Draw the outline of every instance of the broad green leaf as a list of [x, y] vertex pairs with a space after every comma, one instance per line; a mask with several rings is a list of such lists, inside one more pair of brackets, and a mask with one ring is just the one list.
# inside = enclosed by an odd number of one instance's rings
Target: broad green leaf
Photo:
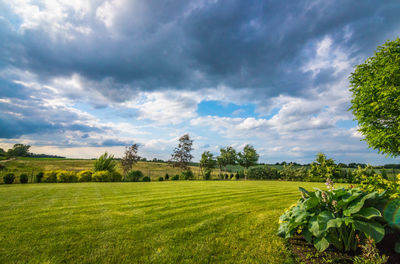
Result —
[[336, 219], [332, 219], [328, 221], [326, 229], [327, 227], [327, 229], [332, 228], [340, 228], [343, 223], [344, 225], [345, 220], [342, 218], [334, 218]]
[[325, 250], [329, 247], [329, 243], [327, 239], [324, 237], [320, 237], [322, 238], [316, 238], [314, 244], [315, 248], [320, 252], [324, 251]]
[[308, 191], [301, 187], [299, 187], [299, 191], [300, 191], [307, 195], [308, 197], [310, 195]]
[[370, 218], [381, 216], [381, 214], [379, 210], [373, 207], [366, 207], [368, 208], [363, 208], [356, 214], [353, 216], [360, 216], [367, 219], [372, 219]]
[[319, 228], [321, 230], [326, 231], [328, 221], [335, 218], [332, 212], [325, 210], [318, 215], [317, 220], [318, 218]]
[[359, 200], [354, 201], [354, 203], [347, 208], [347, 209], [343, 211], [343, 213], [345, 216], [349, 216], [358, 212], [359, 212], [364, 205], [365, 201], [372, 198], [375, 198], [377, 194], [376, 192], [373, 192], [366, 195]]
[[374, 239], [375, 242], [378, 243], [382, 240], [385, 234], [385, 232], [384, 227], [380, 224], [374, 221], [364, 221], [354, 220], [354, 223], [355, 229], [360, 231]]
[[278, 236], [283, 237], [285, 237], [287, 232], [288, 232], [288, 224], [290, 223], [284, 222], [286, 223], [282, 223], [279, 225], [278, 232], [277, 231]]
[[305, 239], [308, 243], [311, 243], [312, 241], [312, 235], [310, 231], [306, 228], [304, 230], [303, 228], [302, 234]]
[[305, 201], [305, 205], [307, 210], [310, 210], [316, 207], [319, 203], [319, 199], [315, 197], [311, 197], [309, 198]]

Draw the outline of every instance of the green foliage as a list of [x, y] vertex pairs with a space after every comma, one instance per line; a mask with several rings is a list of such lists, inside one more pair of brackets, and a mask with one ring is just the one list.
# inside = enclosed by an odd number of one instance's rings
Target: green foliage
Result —
[[266, 166], [263, 166], [253, 167], [249, 169], [247, 175], [248, 179], [262, 180], [269, 179], [277, 179], [279, 178], [279, 174], [278, 170], [270, 166], [264, 165]]
[[116, 171], [112, 171], [111, 173], [110, 171], [111, 177], [111, 181], [114, 182], [121, 182], [122, 180], [122, 174]]
[[330, 191], [323, 191], [315, 187], [315, 192], [309, 192], [300, 187], [303, 197], [280, 217], [280, 226], [278, 232], [280, 236], [287, 238], [291, 237], [296, 232], [301, 233], [307, 242], [312, 243], [318, 251], [323, 251], [332, 245], [341, 251], [346, 251], [355, 250], [357, 245], [356, 234], [363, 237], [372, 237], [376, 242], [380, 242], [385, 234], [384, 226], [380, 223], [385, 222], [382, 214], [378, 209], [385, 201], [383, 195], [377, 192], [367, 193], [358, 188], [343, 189], [345, 188], [335, 189], [329, 184]]
[[139, 170], [135, 170], [133, 171], [129, 171], [126, 176], [125, 179], [126, 181], [133, 182], [138, 182], [144, 177], [143, 173]]
[[143, 177], [142, 181], [145, 182], [150, 182], [151, 180], [151, 178], [147, 176]]
[[124, 155], [120, 161], [124, 174], [126, 174], [132, 169], [133, 165], [137, 163], [140, 160], [140, 156], [138, 154], [137, 155], [139, 146], [138, 144], [134, 144], [129, 147], [126, 147]]
[[29, 150], [30, 146], [29, 145], [19, 144], [14, 144], [13, 148], [8, 150], [7, 152], [7, 156], [12, 157], [25, 157], [29, 155]]
[[11, 184], [13, 183], [15, 179], [15, 175], [12, 173], [7, 173], [4, 177], [3, 175], [3, 180], [5, 184]]
[[81, 171], [77, 173], [78, 181], [81, 182], [90, 182], [92, 180], [92, 176], [93, 172], [90, 170], [85, 170]]
[[23, 173], [23, 175], [22, 173], [19, 177], [19, 182], [22, 184], [24, 184], [28, 182], [28, 175]]
[[220, 150], [220, 155], [218, 156], [216, 161], [219, 167], [221, 172], [223, 167], [226, 171], [226, 166], [231, 165], [235, 165], [237, 162], [237, 155], [236, 151], [233, 147], [229, 146], [230, 147], [222, 148]]
[[164, 181], [164, 178], [163, 177], [159, 177], [158, 180], [159, 181]]
[[171, 178], [172, 181], [176, 181], [179, 180], [179, 175], [176, 175]]
[[311, 163], [311, 167], [309, 171], [310, 177], [317, 178], [319, 178], [324, 181], [329, 178], [332, 179], [337, 178], [338, 173], [340, 169], [338, 167], [335, 163], [333, 159], [327, 159], [326, 155], [322, 153], [318, 153], [315, 161]]
[[246, 145], [243, 150], [242, 152], [238, 153], [238, 161], [240, 165], [247, 169], [248, 168], [251, 166], [254, 166], [257, 162], [259, 158], [259, 156], [253, 146], [249, 145]]
[[167, 172], [165, 175], [165, 180], [169, 180], [169, 176]]
[[179, 138], [179, 142], [178, 147], [175, 148], [172, 155], [171, 154], [171, 158], [170, 162], [174, 165], [172, 166], [181, 168], [183, 170], [187, 170], [190, 163], [193, 157], [193, 155], [191, 155], [191, 151], [193, 150], [192, 146], [193, 144], [193, 140], [191, 140], [189, 134], [186, 134]]
[[364, 191], [369, 192], [377, 191], [377, 192], [381, 193], [385, 192], [385, 194], [389, 199], [393, 199], [400, 198], [400, 174], [392, 180], [385, 179], [381, 174], [376, 174], [372, 167], [368, 165], [368, 166], [364, 168], [358, 167], [358, 169], [354, 171], [354, 182], [360, 185], [360, 186]]
[[70, 171], [58, 171], [56, 175], [57, 179], [57, 182], [63, 183], [67, 183], [76, 182], [78, 181], [78, 176], [77, 178], [76, 172]]
[[362, 64], [358, 65], [350, 78], [350, 90], [352, 93], [352, 104], [351, 109], [358, 122], [359, 130], [364, 136], [369, 146], [381, 152], [391, 156], [398, 156], [400, 153], [400, 136], [399, 132], [400, 122], [400, 38], [387, 42], [378, 48], [373, 57], [371, 57]]
[[47, 183], [56, 183], [57, 181], [57, 175], [58, 171], [46, 171], [43, 176], [42, 181], [42, 182]]
[[204, 151], [201, 157], [200, 163], [200, 167], [204, 172], [206, 175], [207, 173], [210, 175], [213, 168], [215, 168], [217, 163], [213, 156], [213, 154], [209, 151]]
[[306, 168], [295, 168], [293, 164], [291, 162], [290, 164], [286, 165], [288, 164], [283, 165], [283, 169], [279, 172], [281, 180], [282, 179], [296, 181], [308, 181], [306, 180], [315, 181], [322, 181], [321, 178], [323, 177], [318, 177], [312, 178], [314, 177], [309, 177], [309, 174]]
[[111, 172], [114, 171], [117, 164], [118, 163], [114, 160], [114, 156], [112, 155], [110, 155], [106, 152], [102, 155], [95, 161], [94, 166], [94, 172], [100, 171], [104, 171], [106, 170]]
[[190, 169], [183, 171], [181, 174], [182, 179], [187, 180], [192, 180], [194, 179], [194, 175], [192, 171]]
[[204, 180], [210, 180], [211, 178], [211, 171], [206, 171], [204, 174]]
[[111, 182], [112, 180], [112, 173], [110, 171], [106, 170], [101, 170], [103, 171], [97, 171], [92, 174], [92, 181], [97, 182]]
[[42, 182], [43, 176], [44, 178], [44, 173], [42, 171], [38, 172], [35, 176], [35, 182], [38, 183]]

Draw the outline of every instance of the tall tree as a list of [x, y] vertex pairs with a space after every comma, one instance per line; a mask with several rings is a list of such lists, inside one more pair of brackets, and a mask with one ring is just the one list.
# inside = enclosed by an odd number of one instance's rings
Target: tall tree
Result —
[[325, 179], [330, 178], [330, 179], [334, 178], [334, 176], [338, 174], [338, 168], [333, 159], [327, 159], [326, 155], [322, 153], [318, 153], [315, 161], [311, 163], [311, 167], [309, 171], [310, 176], [315, 177], [322, 177]]
[[140, 159], [140, 157], [138, 154], [137, 155], [139, 146], [138, 144], [134, 144], [130, 146], [125, 148], [125, 152], [124, 155], [120, 161], [121, 163], [122, 169], [123, 167], [124, 176], [132, 169], [133, 165], [137, 163]]
[[354, 72], [350, 75], [350, 90], [352, 93], [352, 104], [351, 109], [358, 123], [359, 131], [365, 136], [365, 140], [369, 146], [389, 156], [400, 156], [400, 53], [400, 40], [398, 37], [396, 40], [387, 42], [378, 48], [374, 55], [361, 64], [356, 67]]
[[181, 168], [182, 170], [186, 170], [189, 168], [189, 164], [193, 157], [191, 154], [193, 142], [190, 138], [189, 134], [185, 134], [179, 138], [179, 143], [177, 147], [174, 150], [171, 156], [170, 162], [172, 162], [173, 166]]
[[209, 151], [204, 151], [201, 157], [200, 163], [200, 167], [203, 174], [203, 171], [206, 175], [210, 175], [213, 168], [215, 168], [216, 164], [216, 160], [214, 159], [213, 154]]
[[31, 146], [30, 145], [18, 144], [14, 144], [13, 148], [8, 150], [7, 152], [8, 156], [15, 157], [24, 157], [29, 155], [29, 150]]
[[220, 154], [217, 158], [217, 162], [219, 167], [220, 167], [220, 173], [222, 173], [222, 167], [226, 171], [228, 165], [235, 165], [237, 162], [237, 155], [236, 151], [233, 147], [229, 146], [230, 147], [222, 148], [220, 150]]
[[245, 168], [245, 177], [247, 180], [247, 171], [250, 166], [256, 165], [259, 158], [259, 156], [253, 146], [249, 145], [246, 145], [243, 150], [242, 152], [238, 153], [238, 160], [239, 164]]

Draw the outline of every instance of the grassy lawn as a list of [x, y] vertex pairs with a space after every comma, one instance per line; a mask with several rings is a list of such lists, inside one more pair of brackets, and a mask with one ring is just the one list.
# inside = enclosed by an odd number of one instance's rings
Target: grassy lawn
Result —
[[278, 217], [285, 209], [299, 198], [298, 185], [311, 189], [313, 185], [321, 188], [324, 184], [297, 182], [259, 181], [194, 181], [178, 182], [120, 183], [37, 184], [0, 186], [0, 263], [174, 263], [291, 263], [291, 259], [282, 239], [275, 235], [278, 224]]

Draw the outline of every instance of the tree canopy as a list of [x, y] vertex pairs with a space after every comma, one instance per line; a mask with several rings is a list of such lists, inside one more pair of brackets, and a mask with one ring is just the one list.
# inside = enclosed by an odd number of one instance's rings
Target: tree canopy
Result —
[[206, 175], [207, 173], [211, 173], [212, 169], [215, 168], [216, 164], [216, 160], [214, 159], [213, 154], [209, 151], [204, 151], [201, 157], [200, 164], [200, 168], [205, 171]]
[[178, 147], [175, 148], [171, 156], [171, 160], [170, 160], [173, 164], [175, 166], [180, 168], [184, 170], [187, 170], [190, 162], [193, 158], [193, 156], [191, 155], [193, 140], [191, 140], [189, 135], [185, 134], [179, 138], [179, 142]]
[[395, 39], [397, 40], [389, 41], [378, 47], [374, 55], [361, 64], [356, 66], [355, 70], [350, 77], [350, 90], [352, 93], [352, 104], [351, 109], [358, 123], [360, 132], [365, 136], [365, 140], [372, 148], [377, 149], [380, 153], [384, 153], [390, 156], [396, 156], [400, 155], [400, 38]]
[[13, 157], [25, 157], [29, 155], [29, 150], [31, 146], [30, 145], [18, 144], [14, 144], [13, 148], [8, 150], [7, 153], [8, 156]]
[[139, 161], [140, 160], [140, 156], [138, 154], [137, 155], [139, 146], [138, 144], [134, 144], [129, 147], [126, 147], [124, 155], [121, 160], [120, 162], [124, 172], [124, 174], [126, 174], [132, 169], [133, 165]]
[[256, 164], [259, 158], [259, 156], [253, 146], [249, 145], [246, 145], [243, 150], [242, 152], [238, 153], [238, 160], [239, 164], [247, 169], [248, 168]]

